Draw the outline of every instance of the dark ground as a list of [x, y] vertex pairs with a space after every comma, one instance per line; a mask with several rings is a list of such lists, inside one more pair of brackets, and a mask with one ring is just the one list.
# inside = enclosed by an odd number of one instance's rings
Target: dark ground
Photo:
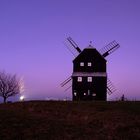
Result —
[[31, 102], [12, 103], [6, 104], [0, 104], [0, 140], [140, 140], [140, 102], [73, 102], [51, 101], [33, 101]]

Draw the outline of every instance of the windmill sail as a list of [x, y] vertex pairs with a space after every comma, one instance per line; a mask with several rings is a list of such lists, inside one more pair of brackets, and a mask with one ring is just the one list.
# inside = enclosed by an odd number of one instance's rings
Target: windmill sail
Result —
[[115, 87], [109, 79], [107, 79], [107, 93], [110, 95], [117, 90], [116, 89]]
[[63, 43], [71, 54], [75, 57], [76, 57], [76, 56], [75, 52], [74, 52], [69, 44], [65, 42], [63, 42]]
[[64, 92], [65, 90], [65, 92], [71, 88], [72, 87], [72, 83], [69, 81], [73, 80], [71, 78], [71, 76], [69, 77], [64, 81], [60, 84], [62, 88], [63, 87], [67, 85], [67, 88], [66, 86]]
[[70, 43], [73, 48], [75, 48], [78, 53], [81, 53], [81, 50], [71, 37], [68, 37], [67, 39], [69, 43]]
[[69, 87], [64, 90], [67, 91], [73, 86], [71, 84]]
[[69, 77], [64, 81], [60, 84], [62, 88], [64, 86], [72, 80], [71, 77], [72, 76]]
[[102, 55], [104, 57], [105, 57], [112, 53], [121, 46], [114, 40], [115, 41], [113, 41], [107, 45], [99, 51]]

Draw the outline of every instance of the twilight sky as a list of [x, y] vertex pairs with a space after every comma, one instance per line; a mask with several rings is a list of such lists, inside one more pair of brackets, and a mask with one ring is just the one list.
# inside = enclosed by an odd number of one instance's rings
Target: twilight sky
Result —
[[72, 61], [74, 58], [72, 54], [67, 50], [64, 44], [66, 37], [71, 36], [78, 45], [83, 49], [88, 46], [90, 41], [93, 41], [93, 46], [97, 48], [98, 50], [106, 45], [115, 39], [119, 43], [121, 47], [107, 58], [107, 68], [108, 76], [117, 89], [117, 90], [112, 96], [108, 96], [108, 100], [119, 98], [123, 93], [127, 98], [140, 100], [140, 26], [140, 0], [0, 0], [0, 70], [4, 70], [9, 73], [15, 73], [20, 77], [24, 77], [25, 86], [25, 90], [24, 94], [27, 100], [32, 99], [44, 99], [48, 97], [53, 98], [71, 98], [71, 90], [64, 92], [64, 88], [60, 88], [60, 83], [64, 81], [69, 76], [72, 74]]

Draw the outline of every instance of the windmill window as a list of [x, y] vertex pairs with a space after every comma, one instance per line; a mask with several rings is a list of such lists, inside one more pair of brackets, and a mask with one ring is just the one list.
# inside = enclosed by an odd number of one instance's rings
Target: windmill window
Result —
[[92, 63], [90, 62], [88, 62], [88, 66], [91, 67], [92, 65]]
[[88, 82], [92, 82], [92, 77], [88, 77], [87, 80]]
[[82, 82], [82, 77], [78, 77], [77, 81], [80, 82]]
[[84, 62], [80, 62], [80, 66], [84, 66]]

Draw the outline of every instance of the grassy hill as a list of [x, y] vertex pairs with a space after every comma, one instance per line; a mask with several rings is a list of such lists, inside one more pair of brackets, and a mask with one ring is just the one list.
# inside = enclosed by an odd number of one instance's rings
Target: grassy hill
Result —
[[29, 102], [23, 102], [4, 104], [0, 104], [0, 140], [12, 140], [10, 139], [17, 140], [113, 140], [140, 140], [140, 102], [73, 102], [51, 101], [31, 101]]

